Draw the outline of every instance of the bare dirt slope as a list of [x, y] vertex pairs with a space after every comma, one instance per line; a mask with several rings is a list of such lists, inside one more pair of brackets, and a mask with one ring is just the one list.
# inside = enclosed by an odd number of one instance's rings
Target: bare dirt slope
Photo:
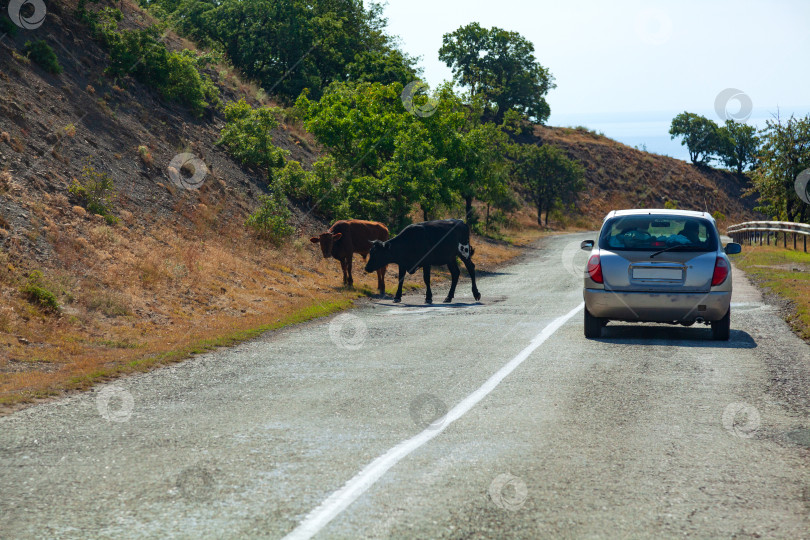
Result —
[[668, 201], [679, 208], [723, 213], [727, 219], [721, 219], [721, 225], [737, 223], [758, 214], [754, 211], [755, 197], [742, 197], [748, 181], [729, 172], [705, 167], [699, 167], [683, 161], [638, 150], [608, 138], [583, 129], [557, 128], [537, 126], [533, 135], [542, 142], [559, 146], [571, 157], [580, 161], [586, 170], [587, 189], [580, 195], [578, 206], [591, 220], [600, 220], [608, 211], [618, 208], [662, 208]]

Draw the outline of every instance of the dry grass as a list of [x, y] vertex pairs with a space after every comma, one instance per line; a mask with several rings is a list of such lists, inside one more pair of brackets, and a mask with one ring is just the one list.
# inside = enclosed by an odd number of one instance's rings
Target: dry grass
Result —
[[786, 319], [796, 333], [810, 343], [810, 254], [799, 251], [788, 250], [772, 246], [759, 246], [753, 247], [745, 246], [742, 254], [732, 257], [735, 264], [748, 274], [756, 284], [785, 301], [788, 305]]
[[[48, 314], [27, 302], [18, 290], [26, 272], [1, 259], [0, 294], [7, 300], [0, 312], [0, 412], [8, 412], [24, 404], [86, 388], [99, 381], [181, 360], [192, 354], [251, 338], [263, 331], [320, 316], [348, 307], [357, 299], [374, 293], [377, 278], [356, 270], [356, 289], [343, 288], [338, 262], [323, 260], [321, 253], [299, 238], [277, 250], [247, 235], [242, 229], [209, 231], [201, 236], [181, 237], [170, 222], [145, 229], [121, 225], [113, 227], [77, 219], [63, 227], [55, 243], [56, 261], [51, 269], [42, 269], [62, 308], [60, 314]], [[522, 252], [510, 244], [475, 238], [476, 264], [482, 270], [490, 269]], [[519, 229], [506, 232], [525, 244], [543, 234], [535, 228], [532, 233]], [[394, 292], [393, 270], [388, 276], [389, 294]], [[422, 279], [412, 278], [408, 284], [415, 287]]]

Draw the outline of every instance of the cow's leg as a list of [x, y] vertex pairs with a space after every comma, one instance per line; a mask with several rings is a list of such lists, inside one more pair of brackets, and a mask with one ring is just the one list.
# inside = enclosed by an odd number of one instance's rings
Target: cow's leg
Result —
[[384, 278], [387, 271], [387, 266], [385, 266], [377, 271], [378, 279], [378, 289], [381, 297], [385, 297], [385, 287]]
[[423, 268], [423, 277], [426, 288], [425, 302], [428, 304], [433, 304], [432, 295], [432, 291], [430, 285], [430, 272], [431, 268], [430, 265], [424, 265]]
[[343, 275], [343, 285], [347, 285], [348, 281], [347, 272], [347, 267], [345, 259], [339, 259], [339, 263], [340, 262]]
[[353, 287], [352, 264], [353, 255], [349, 255], [347, 259], [346, 258], [347, 278], [347, 283], [349, 287]]
[[472, 289], [473, 295], [476, 301], [478, 301], [481, 299], [481, 295], [477, 288], [476, 284], [475, 271], [475, 266], [471, 259], [462, 259], [463, 262], [471, 278], [472, 284]]
[[444, 301], [445, 303], [449, 303], [453, 300], [455, 293], [456, 288], [459, 278], [460, 274], [460, 270], [456, 261], [454, 260], [447, 265], [449, 270], [451, 274], [451, 287], [447, 297]]
[[404, 282], [407, 271], [403, 265], [399, 265], [399, 270], [398, 287], [395, 295], [394, 302], [397, 303], [401, 302], [402, 292]]

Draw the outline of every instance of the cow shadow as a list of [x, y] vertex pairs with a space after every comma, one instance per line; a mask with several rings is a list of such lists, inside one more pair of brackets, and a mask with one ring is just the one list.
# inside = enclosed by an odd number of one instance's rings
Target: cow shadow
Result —
[[[509, 272], [489, 271], [483, 270], [476, 268], [476, 277], [485, 277], [504, 276], [515, 275], [515, 272]], [[466, 269], [462, 269], [462, 275], [469, 277]]]
[[436, 302], [428, 304], [423, 301], [417, 302], [410, 302], [403, 298], [402, 302], [398, 303], [393, 303], [393, 297], [386, 296], [386, 298], [378, 298], [372, 302], [375, 305], [393, 308], [405, 309], [406, 308], [441, 308], [462, 309], [486, 305], [482, 301], [473, 301], [468, 302], [454, 301], [450, 303]]

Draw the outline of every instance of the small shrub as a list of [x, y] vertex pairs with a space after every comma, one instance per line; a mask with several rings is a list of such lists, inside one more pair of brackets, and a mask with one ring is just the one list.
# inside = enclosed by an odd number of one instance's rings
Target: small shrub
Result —
[[667, 209], [673, 210], [678, 209], [678, 201], [667, 200], [664, 205], [664, 208]]
[[18, 30], [18, 26], [13, 23], [3, 12], [0, 16], [0, 34], [7, 34], [13, 37], [17, 34]]
[[0, 174], [0, 194], [9, 190], [11, 186], [12, 180], [11, 174], [7, 171], [2, 171]]
[[225, 146], [230, 155], [245, 165], [259, 167], [267, 171], [269, 180], [273, 178], [274, 170], [285, 166], [285, 159], [289, 152], [278, 147], [273, 142], [273, 130], [279, 126], [278, 117], [282, 111], [278, 108], [260, 107], [255, 109], [242, 99], [238, 101], [227, 104], [224, 109], [226, 123], [216, 144]]
[[13, 150], [17, 152], [17, 153], [21, 153], [25, 150], [25, 146], [21, 140], [17, 137], [13, 137], [10, 143], [9, 143]]
[[154, 161], [150, 151], [149, 151], [148, 147], [142, 145], [138, 147], [138, 153], [142, 161], [147, 165], [151, 166]]
[[88, 165], [84, 169], [81, 182], [74, 179], [73, 183], [69, 188], [69, 193], [78, 198], [90, 213], [102, 215], [108, 223], [113, 224], [117, 222], [117, 218], [113, 215], [113, 202], [116, 195], [115, 187], [111, 178], [105, 173], [96, 171], [93, 167]]
[[304, 187], [308, 178], [308, 173], [302, 167], [298, 161], [291, 160], [287, 162], [283, 169], [278, 173], [274, 183], [277, 188], [282, 189], [285, 194], [299, 200], [303, 199], [305, 195]]
[[131, 311], [121, 296], [105, 291], [101, 291], [90, 296], [87, 301], [87, 307], [89, 310], [99, 312], [108, 317], [114, 317], [130, 315]]
[[26, 295], [28, 300], [32, 303], [47, 311], [57, 312], [60, 308], [56, 295], [47, 289], [43, 283], [44, 278], [41, 271], [32, 271], [29, 276], [27, 284], [22, 288], [22, 292]]
[[291, 213], [286, 204], [286, 200], [283, 194], [280, 190], [274, 190], [268, 195], [262, 196], [260, 200], [261, 204], [260, 208], [246, 220], [246, 226], [253, 229], [261, 238], [268, 240], [275, 244], [280, 244], [284, 239], [292, 234], [294, 230], [287, 222], [291, 217]]
[[56, 55], [51, 47], [43, 40], [25, 42], [24, 49], [30, 59], [46, 71], [53, 74], [58, 74], [62, 73], [63, 69], [59, 63]]
[[724, 221], [728, 218], [727, 217], [724, 213], [718, 210], [712, 213], [712, 217], [718, 222]]
[[90, 94], [90, 95], [94, 95], [95, 93], [95, 89], [92, 85], [88, 84], [86, 87], [86, 92]]
[[69, 124], [63, 128], [65, 133], [68, 137], [74, 137], [76, 133], [76, 129], [75, 125], [71, 123], [72, 124]]

